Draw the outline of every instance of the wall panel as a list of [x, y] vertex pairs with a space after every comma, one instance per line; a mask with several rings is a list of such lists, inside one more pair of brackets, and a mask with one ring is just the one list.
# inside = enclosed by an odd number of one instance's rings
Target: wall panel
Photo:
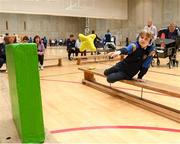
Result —
[[128, 0], [81, 0], [0, 0], [0, 12], [12, 13], [33, 14], [39, 14], [52, 15], [63, 16], [84, 17], [98, 18], [119, 19], [127, 19], [127, 2]]

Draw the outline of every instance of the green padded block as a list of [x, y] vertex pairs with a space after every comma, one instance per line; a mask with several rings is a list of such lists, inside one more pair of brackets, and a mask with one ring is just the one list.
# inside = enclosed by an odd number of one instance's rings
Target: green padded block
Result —
[[19, 43], [17, 44], [11, 44], [7, 45], [6, 49], [7, 63], [9, 83], [9, 85], [11, 100], [13, 118], [15, 122], [16, 126], [22, 142], [25, 143], [40, 143], [44, 142], [45, 137], [44, 128], [41, 97], [40, 85], [38, 65], [37, 49], [36, 44], [30, 43], [32, 44], [23, 44]]

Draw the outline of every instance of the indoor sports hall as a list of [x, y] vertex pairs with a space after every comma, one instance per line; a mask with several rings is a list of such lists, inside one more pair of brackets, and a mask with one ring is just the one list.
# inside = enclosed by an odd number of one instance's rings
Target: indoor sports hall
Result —
[[180, 144], [180, 139], [180, 21], [180, 0], [174, 0], [74, 0], [0, 0], [0, 114], [0, 143], [36, 143], [69, 144]]

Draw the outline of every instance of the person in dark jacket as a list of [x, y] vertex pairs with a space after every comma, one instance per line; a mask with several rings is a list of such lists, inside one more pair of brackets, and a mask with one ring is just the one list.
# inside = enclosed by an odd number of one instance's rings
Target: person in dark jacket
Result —
[[67, 40], [67, 49], [68, 55], [68, 59], [71, 60], [71, 54], [74, 53], [75, 53], [76, 56], [78, 56], [78, 54], [79, 50], [75, 47], [76, 39], [75, 41], [74, 36], [72, 33], [69, 38]]
[[153, 38], [152, 33], [145, 31], [141, 31], [143, 32], [140, 32], [139, 36], [136, 42], [132, 43], [131, 43], [126, 47], [114, 52], [110, 52], [108, 55], [111, 57], [115, 57], [122, 54], [127, 55], [127, 56], [124, 60], [119, 62], [115, 65], [110, 68], [109, 68], [104, 71], [104, 75], [107, 76], [107, 80], [109, 83], [113, 83], [117, 81], [125, 79], [129, 80], [132, 79], [138, 72], [138, 81], [143, 81], [142, 78], [146, 73], [152, 61], [153, 57], [155, 53], [154, 50], [154, 46], [149, 44]]
[[[115, 44], [116, 38], [113, 36], [112, 35], [109, 29], [108, 28], [107, 32], [104, 37], [104, 49], [110, 51], [115, 51], [116, 47]], [[113, 42], [112, 40], [113, 38]]]
[[6, 63], [5, 47], [4, 38], [1, 34], [0, 39], [0, 69], [2, 67], [4, 63]]
[[0, 37], [0, 69], [3, 65], [4, 64], [6, 63], [6, 55], [5, 48], [7, 44], [17, 43], [16, 42], [16, 38], [13, 34], [13, 36], [11, 35], [10, 37], [7, 33], [5, 37], [1, 36]]
[[[96, 36], [96, 38], [94, 40], [94, 44], [96, 48], [97, 54], [101, 54], [100, 53], [97, 49], [98, 48], [98, 44], [101, 40], [101, 38], [99, 38], [95, 32], [95, 30], [92, 30], [92, 34], [95, 34]], [[91, 55], [93, 55], [93, 52], [91, 52]], [[95, 51], [95, 53], [96, 53], [96, 52]]]

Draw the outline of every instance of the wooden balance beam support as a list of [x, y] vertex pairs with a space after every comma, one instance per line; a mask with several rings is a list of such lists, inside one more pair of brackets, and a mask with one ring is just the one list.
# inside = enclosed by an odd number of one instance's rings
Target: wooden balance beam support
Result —
[[179, 110], [157, 103], [154, 102], [143, 98], [143, 89], [146, 89], [165, 94], [164, 96], [170, 96], [178, 98], [180, 98], [180, 88], [169, 85], [164, 84], [150, 81], [140, 82], [139, 82], [135, 80], [121, 80], [120, 82], [128, 84], [142, 88], [141, 89], [141, 97], [138, 97], [132, 94], [130, 94], [126, 92], [121, 91], [111, 87], [112, 86], [107, 86], [97, 82], [95, 79], [94, 75], [105, 77], [103, 73], [103, 70], [97, 69], [93, 69], [91, 70], [87, 68], [82, 68], [82, 67], [78, 69], [81, 70], [84, 72], [84, 78], [82, 81], [82, 83], [99, 90], [103, 92], [107, 93], [111, 95], [120, 97], [121, 99], [138, 106], [143, 108], [160, 115], [175, 121], [178, 122], [180, 122], [180, 110]]
[[57, 66], [62, 66], [62, 58], [47, 58], [49, 59], [44, 59], [44, 61], [48, 61], [57, 60], [59, 62], [55, 65], [48, 65], [44, 67], [48, 67]]
[[117, 60], [121, 60], [125, 57], [123, 55], [113, 59], [110, 59], [108, 55], [107, 54], [105, 55], [94, 55], [82, 56], [78, 56], [74, 57], [74, 60], [77, 60], [77, 63], [75, 64], [80, 65], [82, 62], [82, 60], [87, 59], [94, 59], [94, 61], [83, 61], [87, 63], [90, 62], [97, 62], [112, 61]]

